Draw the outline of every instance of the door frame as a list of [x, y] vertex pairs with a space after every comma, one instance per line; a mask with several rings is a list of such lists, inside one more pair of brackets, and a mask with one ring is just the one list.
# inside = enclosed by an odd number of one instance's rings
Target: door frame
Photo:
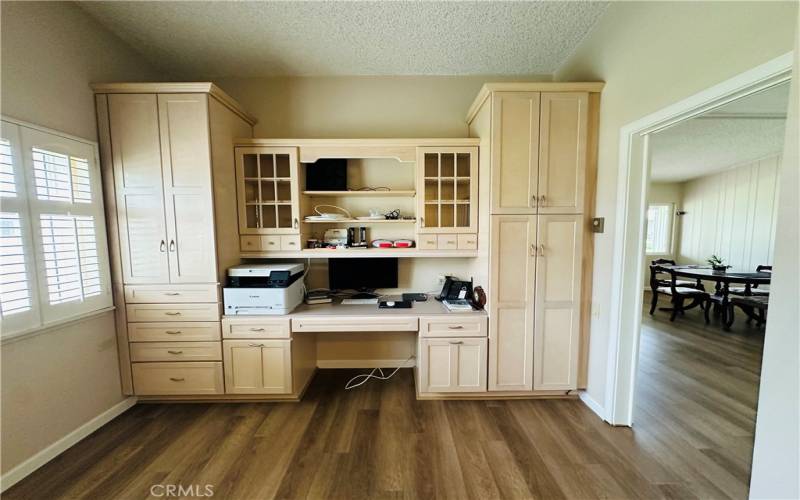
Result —
[[603, 418], [612, 425], [631, 426], [633, 422], [633, 403], [642, 313], [641, 296], [644, 268], [643, 256], [644, 252], [646, 201], [649, 173], [647, 136], [745, 96], [791, 80], [793, 58], [789, 52], [624, 126], [620, 130], [616, 217], [617, 222], [614, 234], [614, 250], [612, 272], [608, 357]]

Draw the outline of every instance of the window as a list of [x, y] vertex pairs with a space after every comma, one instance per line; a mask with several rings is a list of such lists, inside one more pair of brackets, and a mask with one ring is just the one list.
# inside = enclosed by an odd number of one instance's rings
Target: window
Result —
[[0, 260], [0, 313], [3, 335], [30, 330], [108, 307], [112, 305], [99, 170], [95, 145], [23, 125], [3, 120], [0, 142]]
[[657, 255], [667, 255], [672, 253], [672, 224], [673, 204], [649, 204], [647, 212], [646, 250], [646, 254]]

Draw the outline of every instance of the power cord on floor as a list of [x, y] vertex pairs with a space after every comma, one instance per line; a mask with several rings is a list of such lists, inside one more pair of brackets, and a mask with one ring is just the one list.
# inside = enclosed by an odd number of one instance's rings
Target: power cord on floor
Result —
[[349, 390], [360, 386], [364, 384], [372, 378], [379, 380], [389, 380], [393, 376], [411, 360], [416, 358], [416, 355], [411, 355], [399, 366], [394, 369], [389, 375], [385, 375], [380, 367], [373, 368], [369, 374], [360, 374], [350, 379], [345, 386], [345, 390]]

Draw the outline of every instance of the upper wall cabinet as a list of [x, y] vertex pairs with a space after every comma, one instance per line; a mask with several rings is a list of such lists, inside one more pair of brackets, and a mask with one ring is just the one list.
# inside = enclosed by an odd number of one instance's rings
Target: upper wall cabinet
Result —
[[299, 234], [300, 211], [299, 207], [298, 156], [296, 147], [236, 147], [236, 169], [240, 234]]
[[418, 149], [417, 170], [417, 193], [419, 221], [418, 233], [473, 233], [477, 231], [477, 204], [478, 192], [477, 173], [478, 149], [473, 147], [449, 148], [422, 147]]
[[523, 92], [501, 91], [492, 93], [492, 135], [491, 214], [573, 214], [582, 212], [585, 180], [588, 112], [588, 92]]

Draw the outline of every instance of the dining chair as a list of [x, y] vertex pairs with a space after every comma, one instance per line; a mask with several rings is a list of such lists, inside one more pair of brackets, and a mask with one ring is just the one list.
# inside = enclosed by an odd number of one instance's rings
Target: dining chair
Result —
[[[757, 296], [769, 296], [769, 287], [764, 288], [764, 287], [759, 288], [759, 284], [753, 284], [750, 288], [750, 295]], [[746, 286], [733, 286], [728, 289], [729, 294], [733, 295], [744, 296], [746, 295]], [[758, 265], [756, 268], [756, 272], [761, 273], [767, 273], [771, 274], [772, 270], [772, 265]]]
[[[698, 306], [704, 309], [711, 295], [702, 288], [702, 284], [698, 282], [696, 287], [682, 286], [677, 283], [684, 280], [678, 280], [674, 271], [667, 269], [666, 273], [670, 275], [669, 286], [661, 286], [656, 289], [658, 293], [671, 296], [672, 307], [670, 321], [673, 322], [678, 314], [683, 314], [685, 310]], [[684, 304], [687, 299], [693, 300], [688, 306]], [[706, 322], [708, 322], [708, 316], [706, 313]]]
[[734, 319], [734, 307], [740, 307], [747, 317], [747, 322], [756, 321], [757, 327], [766, 323], [769, 298], [769, 295], [752, 295], [750, 296], [737, 296], [730, 299], [729, 309], [725, 321], [726, 326], [730, 327]]
[[[657, 306], [659, 293], [667, 295], [672, 294], [661, 290], [664, 289], [669, 290], [672, 284], [672, 280], [667, 271], [658, 267], [661, 265], [676, 265], [675, 260], [665, 259], [656, 259], [651, 261], [650, 266], [650, 285], [652, 294], [651, 305], [649, 314], [653, 315]], [[693, 288], [701, 290], [705, 290], [700, 279], [695, 281], [689, 280], [677, 279], [674, 284], [679, 287]]]

